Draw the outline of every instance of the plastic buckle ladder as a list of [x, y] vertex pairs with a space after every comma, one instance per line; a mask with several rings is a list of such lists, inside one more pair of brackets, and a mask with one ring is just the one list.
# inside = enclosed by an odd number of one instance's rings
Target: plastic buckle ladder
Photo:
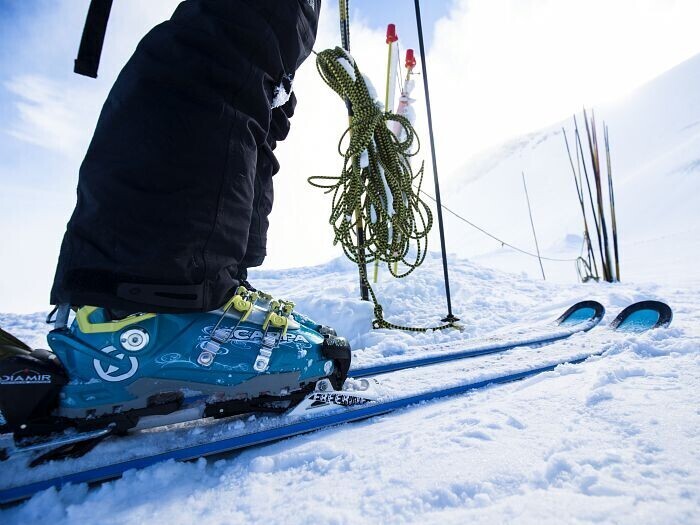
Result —
[[[197, 359], [198, 364], [208, 367], [212, 365], [222, 345], [227, 342], [231, 335], [239, 326], [243, 322], [249, 317], [260, 294], [256, 292], [252, 293], [241, 285], [237, 290], [233, 298], [227, 303], [221, 316], [213, 328], [209, 339], [204, 342], [201, 346], [201, 351]], [[228, 328], [219, 328], [226, 315], [232, 306], [242, 314], [235, 326]]]
[[[288, 326], [288, 321], [294, 307], [294, 303], [280, 300], [281, 301], [271, 301], [268, 313], [263, 326], [263, 334], [260, 349], [253, 366], [254, 370], [260, 373], [265, 372], [268, 368], [272, 352], [278, 345], [280, 341], [286, 334]], [[270, 324], [277, 328], [282, 328], [281, 332], [269, 333]]]

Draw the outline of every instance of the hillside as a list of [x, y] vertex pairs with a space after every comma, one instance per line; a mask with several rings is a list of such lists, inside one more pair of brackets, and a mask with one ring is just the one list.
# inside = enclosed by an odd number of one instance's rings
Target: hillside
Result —
[[[700, 191], [700, 54], [667, 72], [618, 102], [595, 108], [599, 125], [603, 119], [609, 125], [621, 248], [621, 265], [623, 278], [637, 280], [675, 280], [678, 276], [700, 280], [700, 270], [694, 261], [700, 253], [700, 215], [697, 211], [697, 196]], [[542, 254], [565, 258], [578, 256], [583, 226], [561, 128], [565, 127], [569, 141], [573, 142], [573, 122], [570, 118], [544, 129], [510, 141], [475, 158], [454, 174], [445, 185], [445, 204], [504, 240], [534, 252], [534, 247], [520, 173], [525, 172]], [[517, 255], [447, 214], [449, 250], [465, 256], [477, 257], [482, 263], [511, 271], [525, 271], [534, 278], [540, 275], [537, 260]], [[550, 277], [570, 282], [576, 278], [572, 263], [545, 262], [545, 269]], [[579, 111], [579, 127], [583, 126]]]

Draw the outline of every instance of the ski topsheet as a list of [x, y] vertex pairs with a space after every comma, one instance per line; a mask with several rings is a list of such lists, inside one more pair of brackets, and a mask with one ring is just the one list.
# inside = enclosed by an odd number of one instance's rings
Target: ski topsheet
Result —
[[[127, 470], [143, 468], [168, 460], [186, 460], [235, 451], [348, 422], [366, 419], [425, 401], [460, 394], [490, 385], [509, 382], [551, 370], [564, 363], [578, 363], [603, 352], [601, 345], [605, 339], [588, 351], [579, 349], [579, 340], [546, 347], [516, 349], [506, 354], [476, 356], [459, 363], [445, 364], [416, 369], [404, 369], [382, 376], [382, 383], [372, 379], [360, 381], [373, 384], [376, 391], [373, 401], [358, 396], [355, 403], [347, 402], [348, 396], [338, 405], [332, 391], [311, 393], [317, 397], [304, 408], [305, 414], [226, 420], [202, 420], [172, 427], [165, 427], [105, 441], [83, 457], [53, 462], [30, 469], [23, 457], [11, 458], [0, 465], [0, 502], [5, 503], [25, 498], [50, 487], [59, 487], [68, 483], [96, 482], [118, 477]], [[646, 302], [642, 308], [635, 305], [624, 310], [611, 325], [612, 330], [638, 332], [669, 324], [671, 319], [670, 309], [662, 303]], [[406, 385], [441, 384], [439, 389], [406, 391]]]
[[440, 346], [431, 347], [431, 354], [412, 359], [402, 360], [393, 359], [386, 363], [365, 367], [351, 368], [349, 374], [355, 378], [372, 376], [400, 370], [502, 352], [521, 346], [538, 346], [565, 339], [578, 332], [586, 332], [599, 324], [606, 312], [602, 304], [589, 300], [577, 303], [570, 307], [555, 321], [538, 326], [522, 326], [518, 329], [510, 330], [489, 337], [451, 343]]

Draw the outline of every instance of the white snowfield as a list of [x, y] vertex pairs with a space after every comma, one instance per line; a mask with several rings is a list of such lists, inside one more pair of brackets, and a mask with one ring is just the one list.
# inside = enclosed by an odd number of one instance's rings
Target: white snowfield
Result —
[[[700, 54], [637, 89], [617, 103], [594, 108], [602, 153], [602, 121], [607, 122], [609, 129], [621, 258], [621, 272], [624, 279], [651, 282], [677, 282], [680, 275], [692, 273], [696, 287], [700, 283], [689, 259], [700, 258], [700, 215], [698, 208], [700, 189]], [[525, 173], [542, 255], [557, 258], [576, 257], [581, 250], [583, 223], [562, 131], [564, 126], [575, 163], [573, 118], [568, 118], [549, 127], [509, 141], [470, 160], [443, 184], [443, 204], [506, 241], [533, 252], [535, 248], [520, 173]], [[450, 249], [483, 265], [509, 271], [525, 271], [532, 277], [542, 277], [537, 259], [519, 256], [446, 212], [445, 218], [448, 235]], [[548, 279], [571, 282], [573, 275], [568, 264], [544, 260], [544, 268]], [[577, 118], [585, 152], [588, 148], [581, 109], [574, 108]], [[589, 214], [589, 225], [594, 221]]]
[[[90, 491], [84, 484], [40, 493], [26, 503], [1, 511], [2, 523], [50, 522], [55, 523], [474, 523], [691, 523], [700, 521], [700, 353], [699, 293], [688, 288], [644, 284], [566, 285], [547, 283], [485, 269], [463, 259], [451, 258], [455, 312], [462, 317], [465, 330], [414, 334], [370, 330], [371, 309], [355, 297], [355, 267], [340, 259], [319, 267], [257, 273], [252, 277], [259, 287], [297, 299], [298, 309], [348, 334], [362, 365], [421, 353], [419, 347], [485, 334], [516, 321], [544, 322], [556, 318], [569, 304], [588, 297], [602, 302], [609, 309], [604, 324], [630, 302], [648, 298], [664, 299], [675, 309], [673, 327], [641, 335], [610, 334], [604, 327], [537, 350], [521, 348], [506, 353], [398, 373], [383, 380], [383, 387], [392, 393], [447, 385], [537, 362], [603, 348], [606, 355], [516, 383], [423, 404], [363, 422], [325, 430], [219, 459], [185, 464], [171, 462], [132, 473]], [[433, 253], [418, 273], [397, 283], [382, 275], [378, 288], [390, 320], [421, 325], [437, 321], [444, 312], [440, 259]], [[41, 344], [41, 316], [1, 315], [0, 324], [34, 344]], [[107, 449], [134, 446], [129, 437], [121, 444], [115, 439]]]
[[[416, 334], [371, 329], [372, 306], [357, 299], [357, 273], [353, 265], [340, 258], [320, 266], [288, 270], [251, 272], [251, 281], [260, 288], [297, 303], [297, 309], [349, 337], [359, 366], [421, 354], [430, 346], [482, 336], [516, 322], [543, 323], [554, 319], [575, 301], [594, 298], [606, 306], [608, 314], [599, 328], [537, 350], [518, 348], [506, 353], [398, 373], [381, 381], [389, 393], [437, 387], [518, 368], [528, 363], [604, 349], [604, 355], [519, 382], [422, 404], [366, 421], [320, 431], [214, 460], [157, 465], [89, 490], [85, 484], [46, 491], [17, 506], [0, 510], [0, 524], [105, 524], [119, 523], [180, 524], [531, 523], [539, 525], [569, 523], [700, 524], [700, 293], [698, 192], [700, 188], [700, 58], [693, 59], [646, 87], [624, 104], [598, 114], [610, 121], [623, 258], [623, 284], [573, 284], [574, 267], [547, 265], [545, 269], [568, 279], [568, 285], [487, 268], [494, 261], [512, 271], [529, 263], [537, 276], [537, 261], [493, 255], [476, 263], [462, 257], [478, 241], [452, 222], [447, 247], [463, 255], [449, 257], [453, 305], [465, 329]], [[561, 220], [540, 221], [543, 251], [566, 257], [575, 251], [565, 234], [581, 232], [580, 219], [561, 135], [526, 136], [511, 156], [506, 146], [479, 169], [468, 168], [459, 190], [445, 192], [460, 208], [499, 217], [495, 233], [506, 235], [515, 224], [524, 231], [513, 242], [530, 238], [526, 215], [514, 215], [516, 198], [521, 199], [519, 175], [523, 157], [533, 165], [525, 167], [536, 214], [544, 209], [537, 186], [551, 190], [549, 204], [559, 206]], [[446, 314], [439, 255], [430, 253], [424, 266], [406, 279], [393, 281], [384, 270], [376, 287], [389, 322], [429, 327]], [[661, 299], [674, 308], [672, 327], [638, 335], [612, 334], [604, 327], [624, 306], [643, 299]], [[35, 346], [44, 345], [43, 315], [1, 314], [0, 325]], [[153, 446], [155, 438], [137, 445], [129, 438], [105, 444], [105, 451]], [[488, 187], [501, 190], [504, 201], [490, 200]], [[504, 178], [506, 171], [517, 180], [517, 193]], [[30, 476], [5, 470], [0, 462], [0, 476]], [[256, 425], [256, 421], [231, 421], [229, 425]], [[206, 439], [206, 424], [195, 430]]]

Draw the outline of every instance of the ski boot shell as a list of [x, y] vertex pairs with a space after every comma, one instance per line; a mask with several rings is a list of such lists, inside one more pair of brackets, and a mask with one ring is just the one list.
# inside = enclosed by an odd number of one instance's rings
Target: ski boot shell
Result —
[[[341, 388], [350, 366], [350, 347], [345, 339], [318, 332], [309, 326], [296, 322], [292, 315], [293, 305], [239, 289], [236, 295], [221, 309], [206, 313], [178, 314], [135, 314], [119, 320], [111, 320], [106, 310], [90, 306], [80, 308], [70, 328], [53, 330], [48, 336], [49, 345], [62, 366], [61, 377], [70, 379], [51, 391], [58, 401], [50, 400], [54, 422], [78, 422], [80, 428], [93, 428], [115, 423], [121, 432], [133, 428], [141, 416], [170, 413], [194, 403], [206, 404], [205, 416], [220, 417], [248, 412], [285, 409], [302, 399], [322, 379], [329, 379], [334, 388]], [[0, 407], [20, 398], [21, 393], [13, 392], [11, 396], [3, 383], [0, 390]], [[36, 419], [25, 410], [25, 419]], [[27, 360], [31, 357], [22, 353], [21, 358]]]

